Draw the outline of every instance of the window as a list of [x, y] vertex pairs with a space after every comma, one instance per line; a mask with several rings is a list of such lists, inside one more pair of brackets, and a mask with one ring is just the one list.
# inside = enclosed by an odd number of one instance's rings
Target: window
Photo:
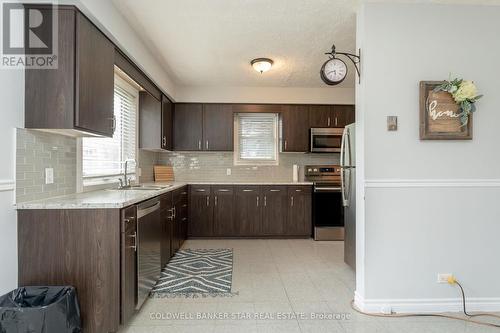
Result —
[[237, 113], [235, 116], [235, 156], [234, 161], [235, 165], [278, 165], [278, 129], [279, 119], [278, 114], [272, 113]]
[[[86, 186], [106, 183], [116, 181], [124, 171], [124, 161], [130, 159], [136, 159], [136, 131], [138, 100], [138, 90], [115, 74], [114, 99], [114, 115], [116, 119], [116, 126], [114, 134], [112, 138], [82, 138], [82, 167], [83, 185]], [[135, 165], [131, 164], [128, 169], [132, 179], [135, 179]]]

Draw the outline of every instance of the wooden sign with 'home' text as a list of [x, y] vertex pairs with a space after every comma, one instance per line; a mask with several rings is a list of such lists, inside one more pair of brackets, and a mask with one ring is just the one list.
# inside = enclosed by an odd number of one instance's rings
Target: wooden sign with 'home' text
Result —
[[440, 81], [420, 81], [420, 140], [468, 140], [472, 139], [472, 115], [469, 116], [468, 125], [462, 126], [460, 119], [460, 112], [459, 107], [450, 93], [442, 91], [434, 92], [433, 89], [444, 82]]

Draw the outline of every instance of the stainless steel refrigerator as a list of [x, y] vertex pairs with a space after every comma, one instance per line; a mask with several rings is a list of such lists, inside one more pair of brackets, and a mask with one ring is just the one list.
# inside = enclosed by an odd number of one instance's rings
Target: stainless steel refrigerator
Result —
[[345, 239], [344, 240], [344, 260], [354, 271], [356, 266], [356, 171], [355, 148], [355, 124], [351, 124], [345, 127], [342, 139], [340, 160], [341, 170], [341, 190], [344, 209]]

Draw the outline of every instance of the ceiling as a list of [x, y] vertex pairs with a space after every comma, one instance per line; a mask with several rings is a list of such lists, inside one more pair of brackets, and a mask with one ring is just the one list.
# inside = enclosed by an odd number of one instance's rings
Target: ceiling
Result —
[[[323, 53], [329, 51], [334, 41], [338, 51], [355, 52], [355, 13], [358, 1], [352, 0], [142, 0], [111, 0], [134, 28], [165, 68], [175, 84], [183, 86], [252, 86], [285, 87], [325, 87], [319, 76], [319, 70], [328, 57]], [[274, 60], [274, 66], [270, 71], [263, 74], [256, 73], [250, 65], [251, 59], [265, 56]], [[353, 87], [355, 74], [352, 65], [348, 63], [350, 72], [347, 79], [339, 87]]]

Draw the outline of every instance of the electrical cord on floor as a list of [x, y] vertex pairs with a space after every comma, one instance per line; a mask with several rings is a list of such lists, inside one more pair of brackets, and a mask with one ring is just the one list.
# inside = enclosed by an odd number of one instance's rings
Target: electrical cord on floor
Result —
[[492, 313], [481, 313], [471, 314], [467, 312], [466, 306], [466, 302], [465, 293], [461, 284], [454, 278], [452, 277], [448, 279], [448, 284], [457, 284], [461, 291], [462, 298], [463, 312], [468, 318], [464, 318], [450, 315], [442, 314], [436, 314], [416, 313], [398, 314], [394, 313], [388, 314], [377, 314], [364, 312], [357, 308], [354, 304], [354, 300], [350, 302], [352, 309], [361, 314], [374, 317], [396, 318], [413, 317], [437, 317], [458, 320], [485, 326], [500, 328], [500, 325], [476, 320], [472, 319], [478, 317], [491, 317], [500, 318], [500, 316]]

